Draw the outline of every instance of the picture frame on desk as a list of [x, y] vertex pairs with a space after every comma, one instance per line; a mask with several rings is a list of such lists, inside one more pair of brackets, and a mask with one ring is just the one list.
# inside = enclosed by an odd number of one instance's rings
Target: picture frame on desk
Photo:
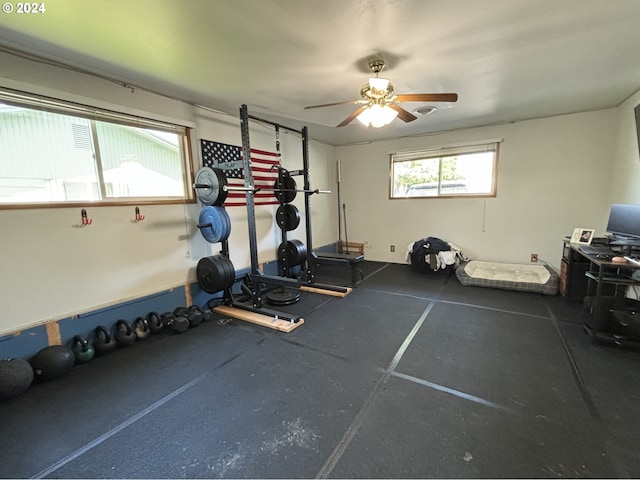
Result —
[[570, 243], [581, 245], [590, 245], [594, 237], [595, 229], [581, 228], [574, 228], [570, 241]]

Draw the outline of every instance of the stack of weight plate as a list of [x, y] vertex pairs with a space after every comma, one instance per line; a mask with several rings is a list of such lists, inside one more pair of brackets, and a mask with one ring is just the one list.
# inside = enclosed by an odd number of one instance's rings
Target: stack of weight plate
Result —
[[[295, 230], [299, 226], [300, 220], [300, 213], [297, 207], [290, 203], [295, 199], [297, 186], [295, 181], [290, 175], [288, 171], [281, 169], [279, 176], [274, 185], [275, 195], [278, 200], [281, 204], [276, 211], [276, 222], [281, 229], [286, 232]], [[280, 244], [278, 248], [278, 260], [285, 269], [285, 271], [291, 273], [292, 268], [302, 264], [306, 260], [307, 253], [305, 245], [299, 240], [289, 240]], [[300, 301], [300, 291], [289, 289], [282, 287], [271, 291], [265, 296], [269, 304], [276, 305], [289, 305]]]
[[198, 283], [205, 292], [213, 294], [232, 287], [235, 281], [235, 270], [233, 264], [227, 256], [221, 255], [215, 255], [200, 259], [197, 265], [196, 272]]
[[227, 191], [223, 188], [227, 183], [226, 177], [223, 171], [217, 168], [203, 167], [197, 172], [195, 177], [196, 193], [198, 199], [205, 206], [200, 213], [198, 227], [206, 240], [211, 243], [217, 243], [227, 240], [231, 231], [231, 222], [228, 214], [224, 208], [224, 203], [227, 197]]
[[200, 213], [198, 227], [201, 233], [206, 240], [211, 243], [216, 243], [224, 241], [228, 239], [231, 232], [231, 219], [223, 206], [204, 206]]
[[[227, 191], [224, 187], [228, 184], [223, 170], [216, 168], [204, 167], [197, 172], [195, 177], [196, 193], [198, 200], [205, 205], [200, 212], [198, 226], [203, 237], [210, 243], [224, 242], [228, 239], [231, 232], [231, 220], [224, 207], [224, 203], [227, 197]], [[212, 294], [232, 287], [235, 280], [235, 269], [228, 256], [220, 254], [199, 259], [196, 270], [197, 281], [203, 290]]]

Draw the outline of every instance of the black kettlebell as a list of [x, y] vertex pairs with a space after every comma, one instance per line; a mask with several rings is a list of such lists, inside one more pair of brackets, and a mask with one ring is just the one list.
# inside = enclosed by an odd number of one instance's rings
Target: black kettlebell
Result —
[[195, 327], [202, 323], [203, 319], [202, 311], [199, 306], [195, 305], [191, 305], [188, 309], [186, 316], [187, 319], [191, 328]]
[[146, 318], [140, 316], [135, 319], [133, 323], [133, 327], [135, 335], [137, 340], [143, 340], [147, 338], [151, 333], [149, 325]]
[[92, 342], [94, 347], [95, 354], [99, 356], [105, 355], [112, 352], [117, 348], [117, 344], [115, 340], [112, 336], [108, 329], [101, 325], [99, 325], [94, 331], [94, 337]]
[[161, 316], [161, 320], [165, 328], [169, 326], [167, 325], [172, 321], [175, 316], [172, 312], [164, 312]]
[[153, 334], [160, 332], [163, 328], [163, 324], [161, 316], [158, 312], [153, 311], [148, 314], [146, 318], [150, 329]]
[[120, 319], [116, 322], [115, 327], [116, 332], [115, 334], [115, 338], [117, 346], [121, 348], [129, 346], [134, 343], [136, 339], [136, 335], [130, 323], [124, 319]]
[[75, 335], [72, 340], [72, 350], [75, 356], [75, 364], [81, 364], [86, 363], [90, 361], [94, 358], [96, 352], [93, 345], [86, 339], [80, 335]]

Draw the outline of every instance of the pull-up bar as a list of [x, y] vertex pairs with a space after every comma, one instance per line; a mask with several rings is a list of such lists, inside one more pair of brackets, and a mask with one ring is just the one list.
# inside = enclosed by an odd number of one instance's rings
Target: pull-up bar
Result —
[[304, 133], [300, 130], [299, 130], [289, 127], [264, 119], [251, 115], [247, 115], [247, 118], [261, 122], [266, 123], [275, 127], [283, 128], [283, 129], [291, 131], [302, 135]]

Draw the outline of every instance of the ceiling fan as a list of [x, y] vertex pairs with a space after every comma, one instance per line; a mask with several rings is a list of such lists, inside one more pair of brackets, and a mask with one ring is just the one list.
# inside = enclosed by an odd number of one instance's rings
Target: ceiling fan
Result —
[[[393, 86], [388, 79], [378, 77], [378, 74], [385, 68], [385, 62], [379, 59], [369, 61], [369, 67], [376, 76], [369, 79], [369, 83], [365, 84], [359, 92], [363, 99], [308, 106], [303, 108], [308, 109], [318, 108], [348, 104], [357, 104], [362, 105], [336, 126], [342, 127], [347, 125], [357, 118], [367, 125], [369, 121], [372, 126], [382, 126], [391, 122], [396, 116], [405, 122], [412, 122], [418, 118], [395, 102], [456, 102], [458, 98], [457, 93], [429, 93], [395, 94]], [[371, 114], [380, 113], [384, 119], [375, 123], [371, 122]]]

